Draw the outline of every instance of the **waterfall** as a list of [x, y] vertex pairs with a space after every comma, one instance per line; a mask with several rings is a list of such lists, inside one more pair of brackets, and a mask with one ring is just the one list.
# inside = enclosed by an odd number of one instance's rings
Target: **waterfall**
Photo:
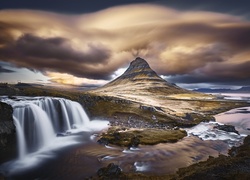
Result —
[[79, 103], [69, 100], [61, 98], [43, 97], [17, 97], [14, 99], [10, 99], [6, 98], [5, 102], [11, 105], [14, 109], [13, 116], [17, 132], [18, 148], [19, 154], [19, 160], [25, 157], [31, 153], [39, 151], [42, 148], [50, 145], [57, 136], [58, 135], [66, 135], [70, 130], [82, 128], [90, 122], [89, 119], [81, 105]]

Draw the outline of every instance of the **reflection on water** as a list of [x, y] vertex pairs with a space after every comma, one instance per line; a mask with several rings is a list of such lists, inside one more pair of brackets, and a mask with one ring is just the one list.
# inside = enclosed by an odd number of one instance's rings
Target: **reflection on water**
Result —
[[[217, 122], [212, 123], [202, 123], [192, 128], [186, 129], [189, 135], [176, 143], [167, 143], [150, 146], [141, 146], [129, 149], [116, 146], [104, 146], [97, 143], [96, 136], [89, 132], [75, 132], [72, 129], [72, 134], [77, 133], [73, 136], [65, 137], [65, 144], [67, 138], [73, 138], [68, 142], [78, 143], [67, 148], [48, 151], [54, 155], [52, 160], [48, 154], [41, 153], [41, 158], [45, 162], [29, 170], [7, 176], [10, 178], [19, 179], [72, 179], [82, 179], [95, 175], [98, 169], [107, 165], [112, 162], [120, 166], [124, 172], [142, 172], [146, 174], [156, 174], [160, 175], [174, 172], [179, 168], [187, 166], [197, 162], [206, 160], [210, 155], [215, 157], [221, 154], [227, 154], [229, 148], [233, 145], [239, 145], [245, 135], [250, 135], [250, 107], [246, 107], [244, 108], [238, 108], [215, 116]], [[234, 125], [241, 135], [221, 131], [213, 128], [213, 126], [218, 122], [221, 123]], [[93, 124], [88, 128], [92, 129], [97, 125]], [[18, 166], [22, 167], [21, 162]], [[8, 172], [12, 172], [10, 168]], [[35, 159], [33, 164], [36, 164]]]
[[228, 111], [224, 113], [219, 114], [215, 116], [217, 122], [224, 123], [222, 124], [227, 124], [235, 126], [236, 130], [239, 131], [240, 134], [243, 134], [250, 135], [250, 107], [246, 107], [244, 108], [238, 108]]
[[[159, 144], [154, 146], [139, 146], [139, 149], [134, 149], [123, 151], [119, 150], [112, 150], [119, 154], [118, 155], [112, 156], [109, 151], [107, 155], [100, 159], [102, 161], [106, 163], [115, 162], [113, 163], [119, 164], [122, 169], [126, 172], [132, 172], [136, 171], [153, 174], [162, 174], [171, 173], [177, 170], [177, 168], [183, 167], [191, 164], [198, 161], [207, 159], [209, 155], [216, 156], [220, 153], [225, 154], [228, 147], [226, 143], [222, 143], [219, 141], [203, 141], [197, 137], [191, 136], [192, 137], [187, 137], [180, 141], [176, 143]], [[113, 157], [114, 158], [105, 158], [106, 156]]]
[[194, 136], [190, 136], [176, 143], [172, 143], [160, 144], [152, 146], [140, 146], [137, 148], [130, 149], [114, 146], [110, 146], [106, 147], [98, 144], [93, 141], [79, 147], [73, 149], [63, 156], [61, 157], [56, 166], [52, 167], [53, 168], [47, 176], [61, 178], [69, 175], [72, 179], [76, 179], [80, 177], [89, 177], [96, 174], [98, 169], [107, 165], [112, 162], [120, 166], [124, 172], [142, 172], [146, 174], [163, 174], [175, 172], [178, 168], [186, 166], [202, 160], [206, 160], [209, 155], [214, 156], [218, 156], [218, 154], [226, 154], [227, 152], [228, 146], [226, 142], [216, 141], [204, 141]]

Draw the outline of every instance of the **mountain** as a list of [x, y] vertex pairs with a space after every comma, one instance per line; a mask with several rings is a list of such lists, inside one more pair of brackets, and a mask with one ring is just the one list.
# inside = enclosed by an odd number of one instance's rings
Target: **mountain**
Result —
[[130, 65], [126, 71], [120, 76], [119, 77], [100, 88], [96, 89], [95, 92], [111, 92], [120, 94], [124, 94], [128, 93], [133, 94], [141, 94], [139, 95], [146, 94], [152, 94], [156, 93], [159, 95], [173, 94], [184, 93], [193, 93], [168, 82], [160, 77], [156, 72], [152, 70], [147, 62], [143, 59], [139, 57], [138, 57], [130, 63]]
[[240, 92], [245, 93], [243, 92], [248, 93], [250, 92], [250, 86], [243, 86], [245, 87], [241, 87], [240, 89], [235, 90], [235, 92]]
[[200, 88], [193, 90], [197, 92], [208, 93], [223, 93], [233, 91], [230, 89], [220, 89], [216, 88], [218, 89], [204, 88]]
[[250, 88], [249, 86], [246, 86], [242, 87], [238, 89], [217, 89], [203, 88], [195, 89], [194, 91], [198, 92], [207, 93], [250, 93]]

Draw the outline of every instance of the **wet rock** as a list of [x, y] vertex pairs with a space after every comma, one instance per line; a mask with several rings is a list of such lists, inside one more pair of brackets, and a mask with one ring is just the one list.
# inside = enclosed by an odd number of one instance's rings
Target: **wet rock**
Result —
[[114, 164], [115, 163], [111, 163], [106, 167], [101, 168], [97, 171], [97, 175], [101, 178], [112, 178], [117, 177], [118, 179], [119, 175], [121, 175], [122, 171], [120, 167], [119, 166]]
[[238, 134], [240, 133], [235, 129], [235, 127], [231, 125], [218, 125], [213, 128], [217, 129], [228, 132], [232, 132]]
[[173, 130], [179, 130], [181, 128], [177, 127], [174, 127]]
[[68, 135], [65, 133], [57, 133], [58, 134], [55, 136], [59, 137], [63, 137]]
[[142, 105], [140, 105], [140, 109], [145, 110], [152, 112], [156, 112], [156, 111], [155, 107], [148, 106]]
[[190, 115], [192, 114], [186, 113], [184, 119], [191, 120], [193, 120], [193, 117]]
[[0, 103], [0, 162], [3, 162], [9, 159], [17, 154], [16, 151], [16, 135], [15, 126], [13, 120], [12, 113], [13, 115], [13, 108], [9, 105], [5, 103], [1, 102]]
[[105, 138], [100, 138], [97, 142], [102, 145], [108, 145], [109, 144], [109, 140]]
[[140, 139], [136, 136], [132, 138], [130, 143], [129, 146], [130, 147], [138, 147], [138, 146], [140, 143]]

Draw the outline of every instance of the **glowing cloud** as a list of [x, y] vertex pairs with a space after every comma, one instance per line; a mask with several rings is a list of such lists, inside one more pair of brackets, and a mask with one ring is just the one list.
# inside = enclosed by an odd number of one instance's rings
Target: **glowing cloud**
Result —
[[93, 80], [85, 78], [79, 78], [69, 74], [65, 73], [50, 72], [46, 72], [47, 75], [50, 79], [50, 81], [56, 83], [66, 85], [76, 85], [80, 86], [87, 85], [103, 85], [107, 83], [107, 81], [103, 80]]
[[[242, 17], [224, 14], [201, 11], [180, 11], [161, 6], [146, 4], [137, 4], [114, 7], [93, 13], [74, 15], [61, 14], [41, 11], [15, 10], [0, 10], [0, 56], [1, 60], [12, 63], [18, 66], [37, 70], [52, 78], [51, 80], [59, 83], [78, 84], [85, 83], [84, 78], [92, 81], [87, 83], [101, 83], [95, 80], [109, 80], [115, 77], [114, 73], [118, 69], [126, 66], [136, 56], [141, 56], [149, 61], [150, 66], [158, 73], [164, 75], [177, 82], [190, 83], [199, 81], [214, 82], [230, 79], [236, 81], [249, 79], [250, 57], [250, 22]], [[52, 74], [49, 72], [57, 72], [61, 75]]]

